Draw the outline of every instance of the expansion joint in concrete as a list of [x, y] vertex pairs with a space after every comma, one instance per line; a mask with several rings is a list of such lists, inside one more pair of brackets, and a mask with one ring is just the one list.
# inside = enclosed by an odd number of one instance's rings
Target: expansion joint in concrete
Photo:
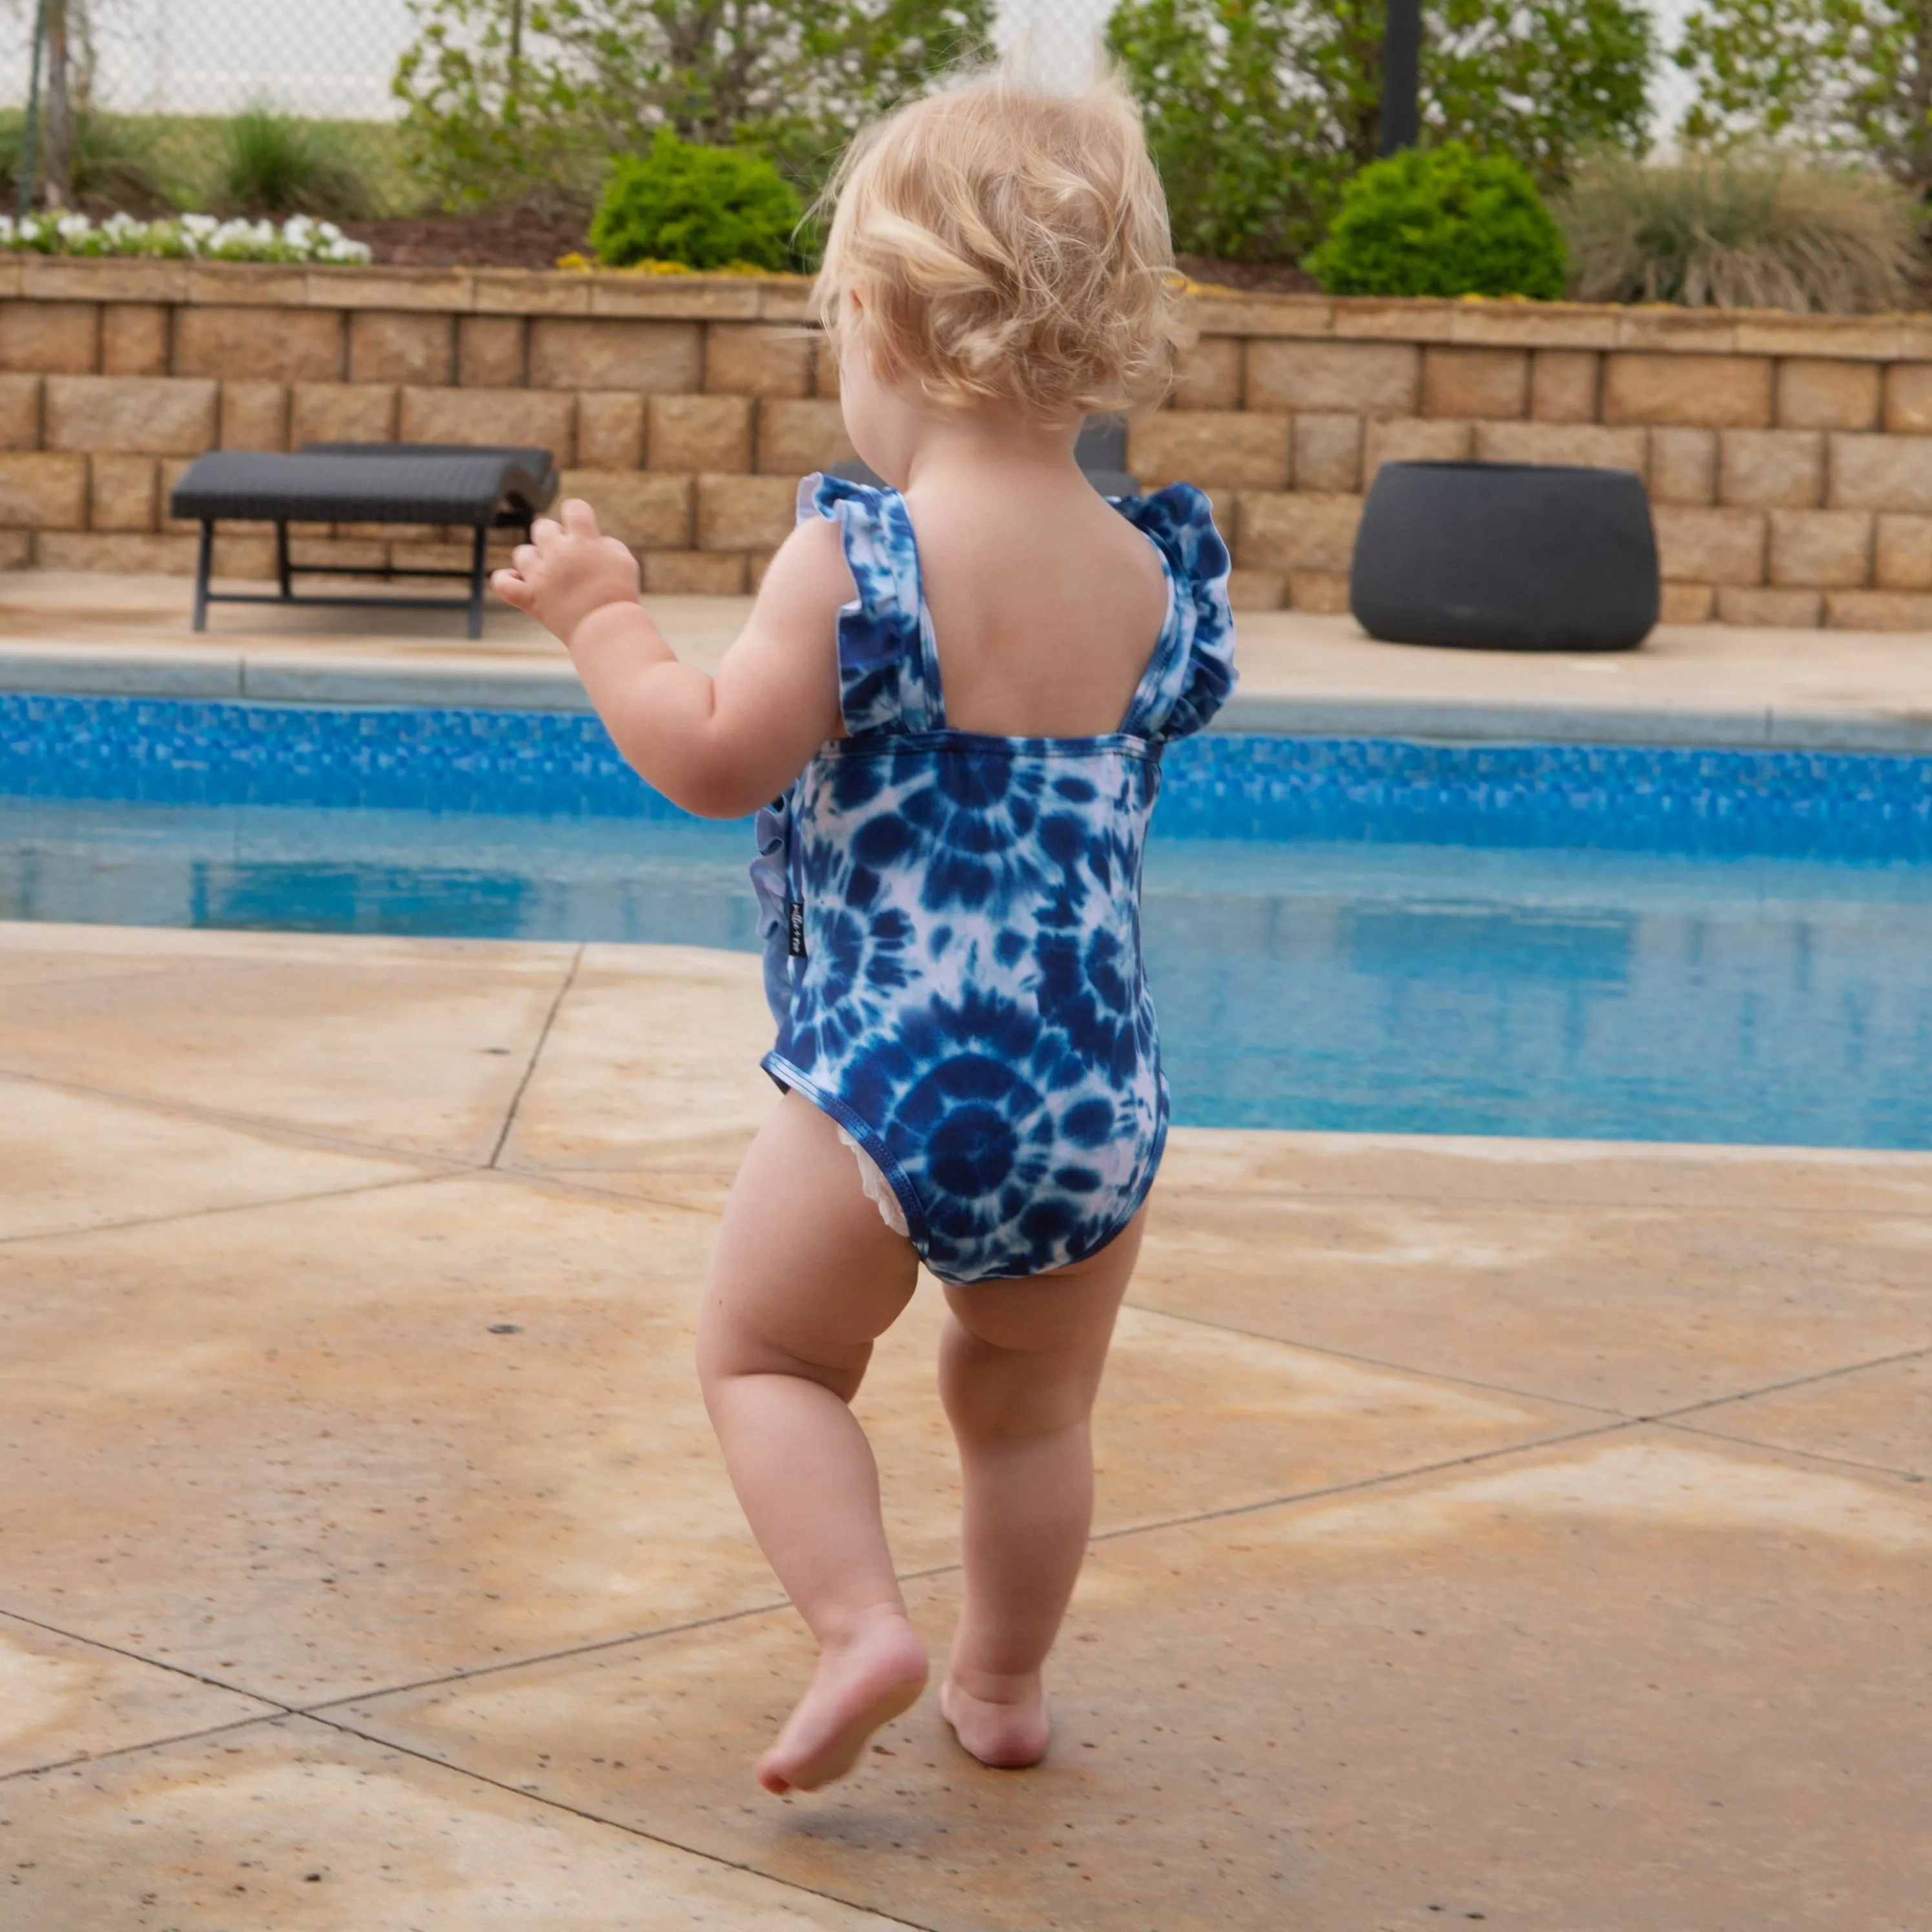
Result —
[[1893, 1366], [1932, 1354], [1932, 1345], [1924, 1345], [1840, 1364], [1752, 1388], [1647, 1413], [1631, 1418], [1642, 1422], [1669, 1424], [1684, 1417], [1880, 1368]]
[[514, 1125], [518, 1111], [563, 1003], [574, 982], [584, 957], [584, 946], [580, 944], [574, 950], [568, 967], [548, 1009], [517, 1087], [508, 1106], [485, 1167], [496, 1168]]
[[908, 1932], [940, 1932], [933, 1924], [885, 1914], [838, 1893], [777, 1876], [750, 1862], [724, 1858], [697, 1846], [544, 1793], [533, 1785], [515, 1785], [468, 1766], [337, 1718], [310, 1713], [294, 1713], [326, 1727], [528, 1802], [723, 1868], [736, 1870], [802, 1894], [862, 1912], [880, 1925], [905, 1928]]

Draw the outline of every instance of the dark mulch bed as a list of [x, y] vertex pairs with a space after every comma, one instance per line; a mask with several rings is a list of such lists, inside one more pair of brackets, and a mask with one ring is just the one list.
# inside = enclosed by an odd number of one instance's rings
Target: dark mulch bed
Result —
[[1263, 264], [1227, 261], [1194, 255], [1177, 256], [1177, 266], [1192, 280], [1250, 292], [1310, 294], [1319, 292], [1316, 281], [1298, 266], [1288, 264]]
[[343, 222], [344, 232], [370, 245], [376, 263], [416, 267], [504, 267], [548, 269], [564, 254], [588, 251], [585, 220], [579, 214], [520, 208], [457, 214], [434, 214]]

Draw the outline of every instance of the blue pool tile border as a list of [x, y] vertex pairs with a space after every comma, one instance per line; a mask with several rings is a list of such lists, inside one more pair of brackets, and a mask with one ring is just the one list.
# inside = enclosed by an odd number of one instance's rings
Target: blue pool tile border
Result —
[[[1304, 838], [1919, 862], [1932, 859], [1932, 758], [1912, 754], [1646, 745], [1496, 744], [1233, 733], [1206, 734], [1168, 748], [1159, 824], [1165, 836], [1286, 841]], [[0, 795], [204, 805], [281, 805], [675, 819], [686, 815], [630, 772], [594, 715], [548, 711], [277, 704], [226, 700], [0, 692]]]
[[1192, 740], [1170, 753], [1162, 827], [1168, 835], [1270, 839], [1287, 837], [1728, 855], [1918, 861], [1932, 859], [1932, 758], [1894, 754], [1630, 745], [1448, 743], [1391, 739], [1227, 735]]

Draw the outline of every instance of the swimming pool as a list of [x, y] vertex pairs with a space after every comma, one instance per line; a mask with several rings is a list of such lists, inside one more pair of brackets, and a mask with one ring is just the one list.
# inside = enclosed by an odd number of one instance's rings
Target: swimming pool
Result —
[[[1148, 860], [1145, 932], [1177, 1119], [1193, 1124], [1932, 1148], [1932, 760], [1816, 754], [1210, 737], [1174, 748]], [[755, 947], [745, 829], [686, 819], [621, 770], [593, 720], [562, 715], [346, 710], [40, 698], [0, 702], [0, 916], [686, 944]]]

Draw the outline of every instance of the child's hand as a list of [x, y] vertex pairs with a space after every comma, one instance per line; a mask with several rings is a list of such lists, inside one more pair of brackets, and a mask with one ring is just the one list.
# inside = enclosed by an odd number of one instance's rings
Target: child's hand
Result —
[[630, 551], [619, 539], [600, 535], [593, 512], [585, 501], [572, 498], [560, 507], [561, 522], [541, 518], [532, 526], [531, 542], [514, 550], [512, 567], [494, 572], [491, 586], [505, 602], [532, 616], [567, 645], [585, 619], [596, 610], [613, 604], [636, 607], [640, 587], [638, 566]]

